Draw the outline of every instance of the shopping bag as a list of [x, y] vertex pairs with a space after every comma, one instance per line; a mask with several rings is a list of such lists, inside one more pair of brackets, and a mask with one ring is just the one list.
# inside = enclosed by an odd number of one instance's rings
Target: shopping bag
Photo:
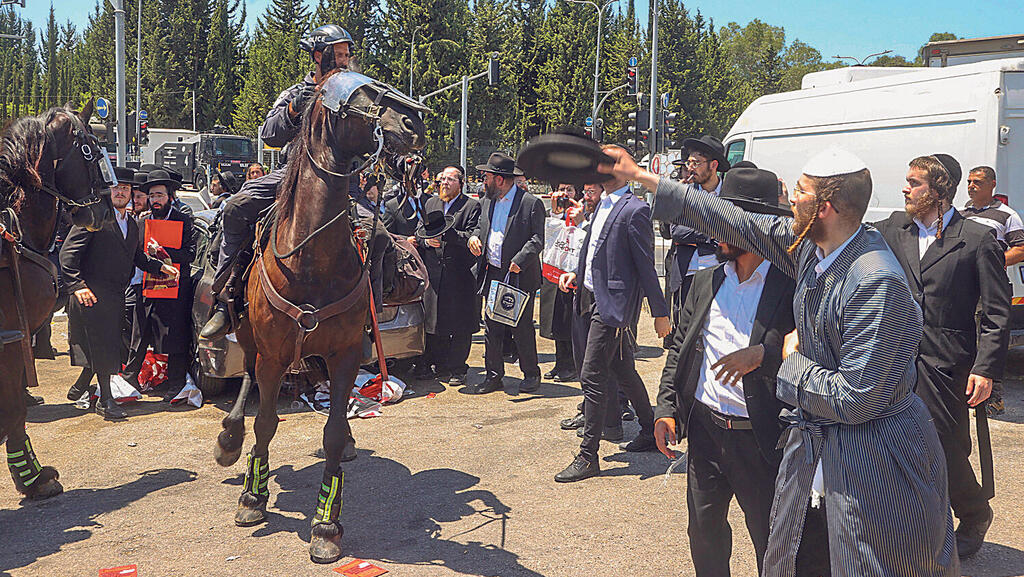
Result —
[[203, 396], [201, 391], [197, 386], [192, 378], [191, 374], [186, 373], [186, 384], [176, 396], [171, 400], [171, 404], [175, 406], [184, 404], [193, 406], [197, 408], [201, 407], [203, 403]]
[[153, 389], [163, 383], [167, 378], [167, 370], [168, 356], [165, 354], [156, 353], [148, 349], [143, 364], [140, 370], [138, 381], [142, 391], [148, 391]]
[[576, 271], [579, 257], [581, 253], [586, 234], [584, 230], [573, 225], [570, 219], [554, 218], [547, 218], [545, 224], [545, 247], [542, 257], [542, 274], [549, 282], [558, 283], [561, 274]]
[[517, 325], [525, 307], [527, 300], [531, 295], [508, 283], [510, 275], [506, 274], [505, 281], [492, 280], [489, 287], [485, 310], [487, 317], [496, 322], [513, 327]]

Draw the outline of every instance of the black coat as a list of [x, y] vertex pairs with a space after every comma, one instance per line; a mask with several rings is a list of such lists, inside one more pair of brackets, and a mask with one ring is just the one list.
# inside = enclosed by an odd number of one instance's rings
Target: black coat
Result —
[[[784, 405], [776, 398], [776, 379], [782, 360], [782, 348], [785, 336], [795, 328], [791, 306], [795, 285], [794, 281], [772, 265], [769, 270], [755, 316], [749, 345], [763, 344], [765, 351], [761, 367], [743, 377], [742, 382], [746, 404], [757, 443], [763, 456], [776, 467], [781, 460], [781, 452], [775, 447], [784, 428], [778, 417]], [[694, 403], [699, 372], [703, 364], [702, 332], [713, 300], [725, 277], [724, 265], [696, 272], [684, 306], [680, 321], [673, 335], [673, 343], [668, 352], [657, 399], [655, 418], [675, 418], [678, 439], [686, 436], [688, 416]]]
[[480, 202], [462, 193], [455, 201], [447, 214], [453, 216], [453, 226], [441, 236], [441, 248], [428, 247], [423, 240], [417, 239], [417, 247], [427, 269], [429, 277], [429, 286], [424, 296], [425, 314], [425, 329], [427, 333], [445, 335], [475, 333], [479, 330], [481, 304], [476, 292], [476, 285], [473, 270], [476, 260], [467, 247], [467, 242], [477, 227], [481, 212]]
[[[546, 212], [542, 202], [530, 193], [519, 191], [514, 198], [507, 222], [501, 254], [501, 269], [500, 274], [503, 278], [513, 261], [521, 268], [520, 274], [511, 276], [510, 283], [527, 292], [536, 291], [541, 285], [541, 272], [540, 255], [544, 248], [544, 224]], [[479, 238], [483, 246], [483, 253], [478, 258], [475, 272], [478, 294], [484, 294], [488, 261], [487, 246], [494, 206], [493, 200], [485, 197], [482, 202], [480, 219], [474, 235]]]
[[874, 224], [883, 236], [903, 268], [912, 294], [922, 310], [924, 329], [918, 357], [918, 390], [927, 387], [945, 398], [942, 406], [936, 404], [934, 395], [922, 394], [934, 417], [940, 431], [948, 430], [966, 415], [966, 382], [971, 373], [999, 380], [1003, 377], [1009, 334], [1010, 288], [1004, 265], [1004, 254], [990, 227], [966, 219], [954, 209], [949, 225], [944, 228], [942, 238], [936, 239], [921, 258], [919, 254], [918, 225], [902, 211], [895, 212], [887, 219]]
[[573, 292], [562, 292], [556, 284], [544, 278], [540, 286], [539, 329], [540, 336], [547, 339], [567, 341], [572, 339]]
[[[144, 298], [141, 307], [137, 307], [137, 318], [143, 328], [148, 321], [150, 329], [154, 332], [153, 347], [156, 352], [167, 354], [186, 353], [191, 345], [191, 325], [192, 287], [188, 279], [190, 275], [190, 266], [196, 254], [198, 232], [193, 225], [192, 217], [183, 213], [172, 206], [165, 219], [183, 222], [181, 249], [165, 249], [173, 262], [180, 265], [181, 277], [184, 281], [179, 284], [177, 299], [157, 298]], [[145, 221], [157, 219], [152, 213], [147, 213], [140, 220], [140, 242], [145, 232]], [[142, 336], [139, 330], [133, 330], [132, 345], [133, 350], [140, 346]]]
[[715, 241], [691, 228], [686, 226], [661, 222], [660, 227], [661, 236], [672, 241], [671, 245], [665, 255], [665, 268], [667, 293], [672, 294], [680, 288], [687, 273], [694, 252], [698, 252], [702, 256], [713, 254], [716, 247]]
[[123, 236], [117, 223], [113, 221], [94, 233], [76, 225], [69, 232], [61, 247], [60, 256], [61, 272], [69, 294], [87, 287], [96, 295], [96, 303], [90, 307], [82, 306], [73, 295], [68, 304], [69, 328], [68, 332], [72, 364], [78, 366], [90, 366], [96, 373], [113, 374], [119, 372], [124, 357], [122, 332], [125, 304], [125, 290], [133, 275], [136, 266], [151, 273], [159, 273], [161, 262], [147, 257], [142, 248], [138, 226], [134, 218], [129, 215], [127, 237]]
[[[416, 231], [420, 224], [424, 206], [430, 195], [422, 194], [417, 200], [403, 195], [386, 201], [384, 205], [384, 211], [382, 218], [385, 228], [391, 233], [406, 237], [415, 235]], [[419, 204], [420, 218], [417, 217], [414, 202]]]

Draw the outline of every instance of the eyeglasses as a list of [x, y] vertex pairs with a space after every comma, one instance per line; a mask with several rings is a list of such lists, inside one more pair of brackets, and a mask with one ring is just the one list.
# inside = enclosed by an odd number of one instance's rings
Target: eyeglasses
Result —
[[683, 164], [687, 168], [694, 168], [702, 164], [708, 163], [708, 160], [688, 160]]

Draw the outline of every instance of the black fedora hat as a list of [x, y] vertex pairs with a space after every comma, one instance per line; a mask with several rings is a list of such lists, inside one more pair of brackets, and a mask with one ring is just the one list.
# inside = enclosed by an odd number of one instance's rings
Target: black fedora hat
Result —
[[727, 172], [723, 180], [719, 197], [733, 203], [747, 211], [763, 214], [788, 216], [792, 216], [791, 210], [778, 204], [779, 185], [777, 174], [766, 170], [746, 167], [738, 167]]
[[148, 177], [148, 172], [136, 171], [133, 179], [131, 182], [133, 188], [140, 188], [146, 181]]
[[424, 212], [423, 221], [416, 230], [416, 237], [423, 239], [434, 238], [440, 236], [449, 230], [453, 226], [454, 220], [454, 216], [444, 214], [444, 202], [435, 196], [431, 196], [426, 201], [424, 205]]
[[172, 169], [153, 164], [142, 164], [138, 170], [144, 173], [149, 173], [158, 170], [163, 170], [169, 175], [171, 179], [175, 180], [180, 184], [183, 180], [183, 175]]
[[545, 181], [578, 185], [600, 183], [613, 179], [612, 175], [597, 171], [598, 164], [612, 163], [613, 159], [604, 153], [600, 145], [591, 138], [563, 132], [556, 132], [539, 136], [533, 139], [520, 151], [518, 162], [529, 177]]
[[504, 176], [519, 176], [524, 174], [522, 170], [516, 166], [516, 161], [510, 156], [502, 152], [495, 152], [490, 155], [487, 164], [476, 165], [476, 170], [483, 172], [488, 172]]
[[[682, 147], [683, 151], [698, 150], [713, 160], [719, 161], [718, 172], [727, 172], [730, 168], [730, 164], [725, 155], [725, 149], [723, 143], [716, 137], [709, 135], [705, 135], [698, 138], [688, 138], [683, 141]], [[685, 158], [673, 162], [673, 164], [685, 164], [686, 160]]]
[[136, 175], [135, 170], [126, 167], [114, 166], [114, 174], [119, 184], [131, 184]]
[[140, 187], [143, 191], [148, 192], [152, 186], [159, 185], [165, 185], [170, 192], [174, 192], [180, 187], [180, 183], [175, 179], [164, 169], [157, 169], [148, 173], [146, 180]]

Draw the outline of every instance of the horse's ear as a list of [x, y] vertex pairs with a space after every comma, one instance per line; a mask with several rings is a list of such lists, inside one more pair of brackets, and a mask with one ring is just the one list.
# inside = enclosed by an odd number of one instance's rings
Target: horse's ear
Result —
[[95, 102], [94, 96], [90, 98], [78, 115], [84, 125], [88, 126], [89, 122], [94, 110]]

